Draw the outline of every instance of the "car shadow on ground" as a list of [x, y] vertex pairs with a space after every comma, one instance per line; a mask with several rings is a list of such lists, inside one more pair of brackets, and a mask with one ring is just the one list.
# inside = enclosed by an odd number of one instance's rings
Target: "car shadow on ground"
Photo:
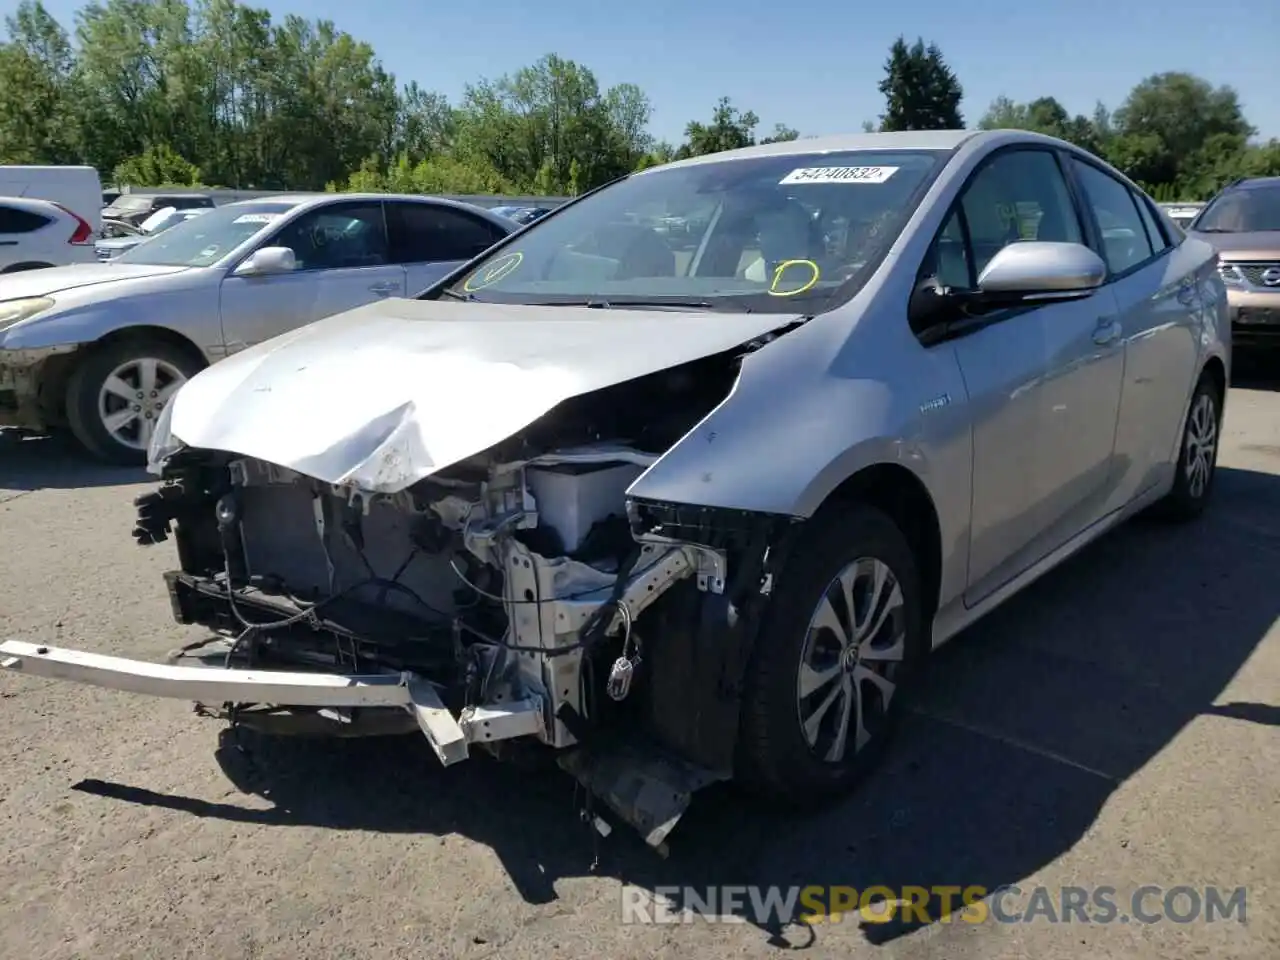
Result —
[[143, 468], [116, 467], [95, 462], [67, 435], [35, 435], [9, 429], [0, 429], [0, 491], [31, 491], [43, 489], [67, 489], [115, 486], [155, 481]]
[[[1110, 795], [1197, 717], [1214, 714], [1229, 722], [1280, 724], [1280, 708], [1265, 704], [1215, 702], [1280, 613], [1274, 582], [1280, 532], [1257, 521], [1280, 510], [1280, 477], [1222, 467], [1213, 508], [1199, 523], [1173, 527], [1140, 518], [1115, 531], [1002, 607], [933, 656], [913, 708], [885, 765], [843, 802], [806, 816], [784, 816], [756, 805], [728, 786], [703, 792], [672, 835], [670, 857], [663, 860], [625, 829], [600, 842], [578, 818], [574, 788], [568, 778], [477, 760], [443, 771], [420, 737], [362, 741], [255, 740], [247, 759], [224, 764], [240, 787], [270, 799], [274, 808], [264, 811], [96, 781], [79, 783], [77, 789], [128, 801], [241, 822], [464, 836], [494, 849], [527, 902], [551, 902], [559, 879], [593, 873], [610, 876], [648, 891], [721, 885], [798, 885], [998, 887], [1019, 882], [1070, 850], [1087, 832]], [[822, 929], [751, 916], [772, 944], [801, 949]], [[896, 922], [862, 924], [866, 941], [885, 944], [923, 926]]]
[[1232, 359], [1232, 387], [1239, 388], [1280, 392], [1280, 350], [1256, 351], [1247, 351], [1236, 349]]

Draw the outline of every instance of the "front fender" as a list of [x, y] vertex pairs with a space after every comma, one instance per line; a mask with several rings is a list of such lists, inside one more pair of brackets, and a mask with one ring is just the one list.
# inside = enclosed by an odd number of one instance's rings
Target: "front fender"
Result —
[[796, 332], [746, 358], [731, 394], [637, 480], [627, 493], [634, 498], [806, 517], [811, 516], [831, 492], [853, 473], [875, 464], [896, 463], [912, 471], [933, 491], [939, 472], [950, 477], [946, 486], [967, 495], [969, 434], [963, 415], [965, 389], [951, 350], [915, 352], [892, 381], [873, 372], [868, 365], [824, 362]]
[[158, 327], [179, 334], [200, 348], [207, 358], [222, 342], [217, 296], [202, 297], [195, 291], [183, 291], [183, 295], [166, 293], [137, 294], [125, 298], [62, 308], [58, 307], [20, 322], [0, 332], [0, 349], [43, 349], [57, 347], [74, 347], [92, 343], [110, 334], [138, 326]]
[[947, 343], [926, 350], [913, 343], [892, 350], [843, 350], [831, 361], [823, 362], [821, 353], [790, 333], [745, 359], [736, 386], [726, 399], [633, 483], [626, 493], [632, 499], [810, 518], [841, 484], [864, 469], [887, 464], [904, 468], [920, 481], [932, 501], [937, 516], [943, 552], [942, 596], [947, 599], [963, 587], [972, 490], [972, 434], [966, 389], [954, 351]]

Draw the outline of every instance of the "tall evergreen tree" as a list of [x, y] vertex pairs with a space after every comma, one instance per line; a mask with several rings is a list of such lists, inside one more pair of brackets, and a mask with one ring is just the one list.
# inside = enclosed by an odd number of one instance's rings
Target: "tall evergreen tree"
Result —
[[919, 39], [910, 47], [901, 35], [892, 46], [885, 67], [885, 77], [879, 84], [879, 90], [886, 98], [886, 112], [881, 117], [881, 131], [956, 129], [963, 128], [964, 124], [960, 108], [963, 90], [954, 72], [947, 66], [938, 47]]

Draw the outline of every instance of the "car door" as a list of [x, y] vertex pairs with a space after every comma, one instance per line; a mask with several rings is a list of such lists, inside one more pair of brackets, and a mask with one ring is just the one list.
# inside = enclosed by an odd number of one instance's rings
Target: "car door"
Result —
[[1094, 220], [1098, 251], [1108, 265], [1108, 283], [1118, 304], [1117, 315], [1127, 350], [1117, 430], [1110, 506], [1118, 509], [1160, 481], [1178, 437], [1199, 357], [1197, 318], [1201, 307], [1196, 274], [1199, 261], [1165, 233], [1153, 211], [1150, 200], [1093, 163], [1073, 155], [1070, 164], [1087, 212]]
[[407, 288], [409, 295], [415, 295], [457, 267], [483, 252], [507, 234], [500, 228], [481, 217], [455, 207], [429, 201], [391, 200], [386, 202], [392, 262], [403, 265], [407, 275]]
[[229, 273], [221, 285], [221, 314], [229, 354], [319, 319], [387, 297], [403, 295], [405, 288], [405, 268], [390, 262], [383, 206], [378, 200], [337, 201], [307, 210], [285, 222], [258, 247], [285, 246], [293, 250], [298, 264], [295, 271], [281, 275], [240, 277]]
[[[994, 312], [986, 324], [947, 345], [954, 351], [969, 393], [973, 435], [971, 535], [967, 603], [977, 603], [1100, 517], [1112, 460], [1123, 367], [1123, 346], [1114, 336], [1115, 300], [1105, 288], [1086, 298]], [[972, 289], [989, 260], [1005, 245], [1026, 240], [1084, 242], [1086, 233], [1055, 150], [1019, 148], [997, 152], [977, 169], [966, 184], [938, 240], [937, 271], [943, 286]]]

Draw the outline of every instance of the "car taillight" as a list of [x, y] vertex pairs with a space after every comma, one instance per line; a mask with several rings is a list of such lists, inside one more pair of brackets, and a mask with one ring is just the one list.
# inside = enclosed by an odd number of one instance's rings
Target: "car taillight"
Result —
[[93, 230], [91, 225], [85, 220], [73, 211], [60, 204], [54, 204], [62, 211], [73, 218], [77, 222], [77, 226], [68, 242], [74, 245], [85, 245], [93, 242]]

